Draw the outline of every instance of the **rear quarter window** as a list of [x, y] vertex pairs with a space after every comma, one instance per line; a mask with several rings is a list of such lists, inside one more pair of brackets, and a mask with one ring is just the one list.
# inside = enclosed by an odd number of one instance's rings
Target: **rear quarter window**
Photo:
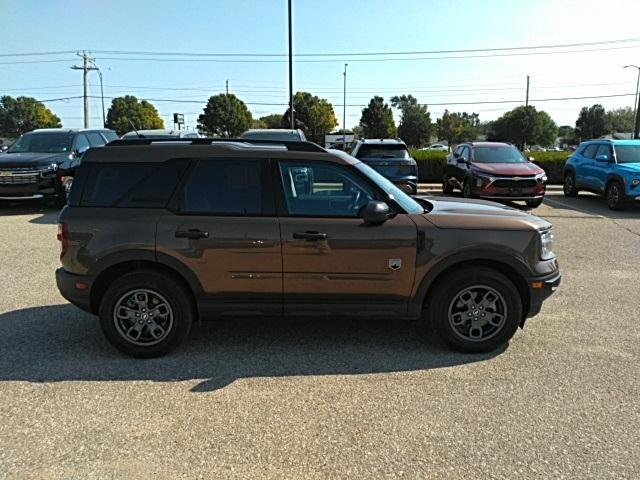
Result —
[[187, 169], [188, 161], [182, 160], [171, 160], [166, 162], [149, 164], [144, 163], [138, 164], [123, 163], [85, 164], [86, 171], [82, 196], [81, 205], [86, 206], [134, 208], [164, 208]]

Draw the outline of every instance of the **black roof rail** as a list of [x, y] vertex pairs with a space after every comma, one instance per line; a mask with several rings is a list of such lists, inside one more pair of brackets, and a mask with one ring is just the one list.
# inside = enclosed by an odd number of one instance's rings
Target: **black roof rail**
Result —
[[307, 141], [291, 141], [269, 140], [234, 138], [196, 138], [192, 139], [188, 138], [133, 138], [131, 139], [120, 139], [111, 141], [106, 145], [114, 146], [149, 145], [153, 143], [175, 143], [195, 145], [210, 145], [214, 143], [243, 143], [255, 145], [276, 146], [284, 146], [290, 151], [326, 152], [326, 150], [319, 145], [315, 143]]

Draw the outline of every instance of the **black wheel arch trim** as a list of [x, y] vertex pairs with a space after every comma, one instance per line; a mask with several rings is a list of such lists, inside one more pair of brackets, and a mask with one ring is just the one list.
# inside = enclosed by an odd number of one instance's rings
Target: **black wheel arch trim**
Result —
[[523, 311], [527, 312], [529, 308], [529, 297], [527, 289], [527, 278], [536, 275], [525, 263], [511, 256], [489, 249], [476, 249], [456, 253], [442, 259], [431, 267], [421, 282], [409, 303], [409, 309], [411, 316], [420, 316], [429, 292], [441, 275], [454, 268], [461, 268], [475, 264], [479, 266], [493, 267], [516, 275], [515, 283], [523, 298]]

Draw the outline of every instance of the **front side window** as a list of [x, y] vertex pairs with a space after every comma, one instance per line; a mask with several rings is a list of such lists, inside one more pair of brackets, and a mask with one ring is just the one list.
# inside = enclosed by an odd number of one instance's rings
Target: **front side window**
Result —
[[375, 199], [374, 193], [364, 182], [351, 172], [344, 168], [336, 165], [328, 164], [296, 162], [281, 162], [280, 168], [288, 214], [295, 216], [333, 217], [358, 217], [362, 208], [370, 201]]
[[90, 132], [86, 134], [90, 143], [91, 147], [97, 147], [104, 146], [106, 142], [105, 141], [103, 137], [97, 132]]
[[466, 161], [469, 161], [470, 158], [469, 149], [468, 147], [462, 147], [461, 153], [460, 157]]
[[86, 151], [86, 150], [90, 148], [90, 146], [89, 142], [87, 138], [84, 134], [81, 134], [76, 137], [75, 148], [75, 150], [80, 153], [82, 153]]
[[606, 155], [607, 159], [611, 159], [611, 150], [610, 146], [605, 144], [600, 144], [596, 153], [596, 157], [598, 157], [602, 155]]
[[259, 216], [263, 214], [263, 206], [267, 204], [264, 199], [263, 182], [265, 162], [261, 160], [227, 159], [205, 159], [199, 161], [185, 184], [180, 197], [180, 209], [182, 213], [208, 215], [239, 216]]
[[27, 152], [48, 153], [61, 153], [70, 152], [72, 147], [73, 135], [66, 133], [61, 133], [36, 132], [26, 134], [19, 138], [11, 147], [7, 153], [23, 153]]
[[586, 147], [583, 153], [583, 156], [590, 159], [594, 159], [595, 157], [596, 152], [598, 148], [598, 144], [591, 144]]
[[616, 145], [615, 147], [617, 163], [640, 163], [640, 145]]

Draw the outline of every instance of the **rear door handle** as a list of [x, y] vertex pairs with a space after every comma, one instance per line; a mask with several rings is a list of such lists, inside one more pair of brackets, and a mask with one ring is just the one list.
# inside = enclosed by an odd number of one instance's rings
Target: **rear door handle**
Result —
[[327, 233], [322, 233], [315, 231], [308, 231], [306, 232], [299, 232], [293, 233], [293, 238], [298, 239], [310, 241], [315, 241], [327, 239]]
[[175, 232], [175, 237], [178, 238], [196, 239], [209, 238], [209, 232], [196, 229], [190, 229], [188, 230], [179, 230]]

